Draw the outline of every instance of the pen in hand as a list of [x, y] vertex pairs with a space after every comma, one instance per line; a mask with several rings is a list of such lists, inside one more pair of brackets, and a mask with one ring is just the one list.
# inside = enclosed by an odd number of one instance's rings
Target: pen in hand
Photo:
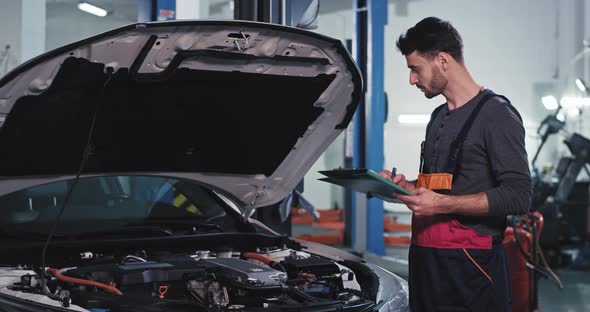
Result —
[[391, 180], [393, 181], [396, 174], [397, 169], [395, 168], [397, 167], [393, 167], [391, 171]]

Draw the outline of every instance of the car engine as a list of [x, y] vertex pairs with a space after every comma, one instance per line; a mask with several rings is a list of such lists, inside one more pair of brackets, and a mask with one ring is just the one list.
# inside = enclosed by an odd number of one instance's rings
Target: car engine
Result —
[[62, 308], [78, 307], [91, 311], [258, 311], [266, 310], [279, 311], [364, 311], [375, 304], [362, 291], [354, 272], [347, 267], [328, 259], [307, 253], [285, 248], [270, 248], [251, 252], [243, 252], [227, 250], [217, 251], [199, 251], [189, 254], [148, 254], [143, 250], [119, 259], [111, 256], [86, 253], [81, 255], [85, 260], [85, 265], [69, 268], [47, 268], [45, 282], [39, 279], [40, 272], [21, 275], [19, 281], [7, 287], [11, 291], [46, 296], [61, 303]]

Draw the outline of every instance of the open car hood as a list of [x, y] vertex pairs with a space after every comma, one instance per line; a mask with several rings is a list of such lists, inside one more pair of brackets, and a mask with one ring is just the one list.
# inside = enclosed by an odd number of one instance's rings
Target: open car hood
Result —
[[[340, 41], [314, 33], [292, 28], [268, 24], [234, 21], [177, 21], [129, 25], [46, 53], [18, 67], [0, 80], [0, 195], [36, 185], [73, 178], [78, 171], [88, 142], [89, 155], [81, 176], [117, 174], [159, 175], [187, 179], [203, 183], [228, 195], [246, 211], [278, 202], [287, 196], [326, 148], [348, 125], [356, 108], [362, 90], [362, 81], [358, 69]], [[95, 119], [90, 141], [88, 134]]]

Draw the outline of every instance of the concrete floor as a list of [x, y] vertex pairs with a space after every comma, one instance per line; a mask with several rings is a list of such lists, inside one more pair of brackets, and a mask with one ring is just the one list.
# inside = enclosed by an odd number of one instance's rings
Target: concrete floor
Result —
[[564, 288], [559, 289], [546, 279], [541, 279], [539, 287], [539, 302], [541, 311], [562, 312], [567, 312], [590, 311], [590, 272], [573, 271], [565, 270], [561, 270], [556, 272], [562, 281]]

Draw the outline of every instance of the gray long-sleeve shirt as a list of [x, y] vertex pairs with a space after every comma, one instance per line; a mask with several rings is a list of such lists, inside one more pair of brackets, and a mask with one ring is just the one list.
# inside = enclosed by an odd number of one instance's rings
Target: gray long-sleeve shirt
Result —
[[[485, 102], [466, 137], [461, 153], [460, 162], [453, 178], [452, 195], [462, 195], [486, 192], [489, 205], [489, 216], [474, 217], [470, 216], [457, 216], [460, 222], [488, 235], [501, 235], [506, 227], [506, 215], [526, 213], [531, 205], [532, 184], [524, 142], [525, 134], [523, 124], [511, 105], [499, 97], [493, 97]], [[430, 121], [428, 134], [426, 138], [424, 157], [426, 173], [444, 172], [450, 152], [450, 145], [479, 101], [488, 90], [484, 90], [464, 105], [451, 111], [445, 103], [437, 115]]]

